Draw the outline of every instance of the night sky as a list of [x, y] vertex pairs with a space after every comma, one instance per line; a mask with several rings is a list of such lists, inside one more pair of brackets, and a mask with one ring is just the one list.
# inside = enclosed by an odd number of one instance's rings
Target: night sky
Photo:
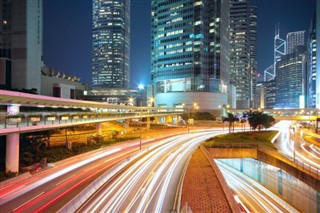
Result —
[[[75, 75], [81, 77], [81, 81], [91, 83], [92, 79], [92, 69], [91, 65], [92, 57], [91, 43], [92, 17], [92, 0], [44, 0], [43, 23], [44, 61], [46, 65], [69, 75]], [[258, 7], [258, 42], [257, 51], [258, 69], [260, 72], [273, 63], [273, 40], [276, 24], [280, 22], [280, 35], [284, 40], [287, 32], [304, 30], [308, 30], [311, 19], [315, 12], [315, 8], [316, 0], [252, 0], [254, 5]], [[150, 83], [150, 50], [151, 45], [150, 26], [150, 0], [131, 0], [131, 78], [130, 80], [132, 88], [136, 88], [139, 83], [145, 84]]]

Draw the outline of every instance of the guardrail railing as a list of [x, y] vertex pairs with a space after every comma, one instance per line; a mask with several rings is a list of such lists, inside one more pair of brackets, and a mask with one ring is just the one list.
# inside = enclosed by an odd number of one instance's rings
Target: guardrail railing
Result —
[[124, 113], [89, 113], [87, 114], [83, 113], [77, 114], [79, 113], [72, 113], [68, 114], [64, 113], [53, 114], [45, 113], [35, 115], [32, 113], [28, 113], [16, 115], [10, 115], [8, 116], [4, 113], [0, 114], [0, 128], [4, 129], [9, 128], [24, 127], [28, 126], [47, 125], [57, 124], [76, 123], [88, 122], [92, 121], [93, 122], [97, 122], [105, 120], [113, 120], [133, 118], [139, 119], [145, 117], [166, 115], [171, 114], [180, 114], [179, 112], [169, 111], [162, 111], [160, 112], [148, 112], [130, 113], [132, 112]]

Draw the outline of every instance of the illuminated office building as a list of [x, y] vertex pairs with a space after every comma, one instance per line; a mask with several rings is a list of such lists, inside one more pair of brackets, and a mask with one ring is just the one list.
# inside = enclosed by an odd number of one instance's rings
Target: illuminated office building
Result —
[[[316, 48], [316, 85], [315, 89], [316, 89], [315, 93], [316, 97], [316, 108], [319, 109], [320, 109], [320, 48]], [[320, 0], [317, 0], [316, 17], [316, 43], [319, 44], [320, 44]]]
[[276, 63], [277, 69], [277, 75], [275, 79], [276, 85], [276, 92], [275, 107], [278, 108], [288, 109], [297, 108], [305, 108], [305, 87], [304, 82], [306, 69], [305, 71], [305, 47], [301, 46], [297, 46], [293, 51], [293, 53], [284, 56]]
[[25, 89], [29, 90], [33, 88], [34, 92], [40, 93], [41, 89], [41, 77], [42, 55], [42, 0], [23, 1], [13, 0], [0, 0], [0, 86], [6, 89]]
[[295, 47], [300, 46], [305, 46], [305, 31], [298, 31], [294, 32], [289, 32], [287, 35], [287, 54], [290, 54], [294, 52]]
[[228, 102], [227, 89], [229, 82], [229, 10], [230, 2], [225, 0], [178, 0], [174, 1], [166, 0], [152, 0], [152, 23], [151, 27], [152, 42], [151, 65], [151, 75], [156, 103], [156, 105], [172, 107], [185, 105], [190, 107], [195, 101], [200, 106], [200, 110], [218, 108], [218, 106]]
[[236, 107], [242, 109], [246, 109], [254, 106], [254, 97], [256, 93], [256, 75], [257, 71], [256, 50], [257, 40], [256, 42], [257, 34], [257, 8], [251, 5], [250, 0], [231, 0], [230, 13], [230, 81], [236, 88]]
[[317, 50], [316, 33], [316, 16], [314, 16], [311, 22], [310, 28], [309, 31], [307, 51], [307, 108], [315, 108], [316, 104], [316, 78], [317, 74], [316, 69], [316, 64], [317, 60], [316, 54]]
[[126, 89], [129, 87], [130, 51], [130, 0], [93, 0], [93, 44], [92, 46], [93, 50], [92, 73], [93, 87], [97, 89]]

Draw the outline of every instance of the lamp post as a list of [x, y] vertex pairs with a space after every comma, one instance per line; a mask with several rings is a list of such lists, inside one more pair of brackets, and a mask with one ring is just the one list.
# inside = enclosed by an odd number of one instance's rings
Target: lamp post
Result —
[[187, 110], [188, 120], [187, 120], [188, 134], [190, 131], [190, 115], [191, 107], [193, 107], [194, 111], [197, 110], [199, 110], [199, 105], [195, 102], [192, 104], [183, 104], [183, 106], [186, 106]]
[[143, 95], [144, 85], [140, 83], [138, 86], [138, 89], [140, 93], [140, 106], [142, 106], [143, 99]]
[[142, 136], [141, 127], [142, 125], [141, 124], [142, 120], [141, 115], [141, 111], [139, 114], [140, 120], [139, 118], [140, 124], [140, 129], [139, 127], [140, 133], [140, 144], [139, 142], [140, 146], [140, 150], [141, 150], [142, 144]]
[[130, 106], [134, 106], [133, 102], [134, 102], [133, 96], [132, 98], [131, 96], [128, 100], [128, 102]]
[[149, 98], [151, 105], [151, 107], [154, 107], [155, 102], [155, 98], [154, 97], [150, 97], [150, 100]]

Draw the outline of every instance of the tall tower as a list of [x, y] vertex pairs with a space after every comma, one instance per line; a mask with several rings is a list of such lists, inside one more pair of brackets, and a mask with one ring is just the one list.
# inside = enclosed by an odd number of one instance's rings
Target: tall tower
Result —
[[218, 108], [218, 105], [227, 104], [227, 85], [229, 82], [229, 46], [228, 42], [229, 28], [229, 1], [221, 0], [204, 0], [200, 1], [188, 0], [152, 0], [152, 31], [151, 75], [153, 83], [156, 102], [157, 106], [168, 106], [173, 107], [181, 105], [192, 105], [193, 102], [197, 102], [200, 106], [200, 110], [207, 109]]
[[287, 35], [287, 54], [289, 54], [293, 53], [295, 48], [298, 46], [305, 46], [305, 31], [298, 31], [294, 32], [289, 32]]
[[317, 52], [316, 31], [316, 15], [312, 18], [311, 22], [308, 36], [307, 55], [307, 104], [307, 108], [315, 108], [316, 106], [316, 83], [317, 71], [316, 67], [317, 61], [316, 52]]
[[93, 50], [92, 72], [93, 76], [93, 87], [97, 89], [126, 89], [129, 87], [130, 51], [130, 0], [114, 0], [110, 1], [106, 0], [93, 0], [93, 42], [92, 46]]
[[316, 52], [316, 95], [316, 108], [319, 109], [320, 109], [320, 46], [319, 48], [320, 44], [320, 0], [317, 0], [316, 17], [316, 41], [317, 45]]
[[271, 80], [275, 78], [276, 77], [277, 69], [277, 65], [276, 67], [277, 62], [281, 60], [282, 56], [286, 55], [287, 48], [286, 47], [286, 40], [284, 40], [281, 38], [280, 37], [280, 27], [279, 24], [276, 28], [275, 32], [274, 43], [274, 71], [273, 76]]
[[231, 49], [230, 56], [230, 64], [231, 77], [230, 75], [231, 84], [235, 85], [237, 93], [236, 94], [236, 104], [237, 108], [247, 108], [254, 107], [253, 103], [256, 87], [256, 73], [257, 69], [256, 52], [257, 24], [257, 12], [256, 7], [251, 6], [250, 0], [231, 0], [230, 13], [230, 45]]
[[42, 0], [31, 0], [33, 1], [17, 0], [13, 1], [9, 0], [0, 0], [0, 77], [2, 77], [0, 84], [7, 88], [28, 89], [36, 89], [40, 94], [41, 86], [42, 47]]
[[277, 75], [275, 80], [276, 84], [276, 103], [275, 107], [278, 108], [304, 108], [305, 106], [304, 100], [301, 100], [300, 97], [304, 95], [304, 78], [305, 68], [304, 64], [305, 56], [305, 47], [301, 46], [291, 53], [284, 56], [276, 63], [277, 69]]

